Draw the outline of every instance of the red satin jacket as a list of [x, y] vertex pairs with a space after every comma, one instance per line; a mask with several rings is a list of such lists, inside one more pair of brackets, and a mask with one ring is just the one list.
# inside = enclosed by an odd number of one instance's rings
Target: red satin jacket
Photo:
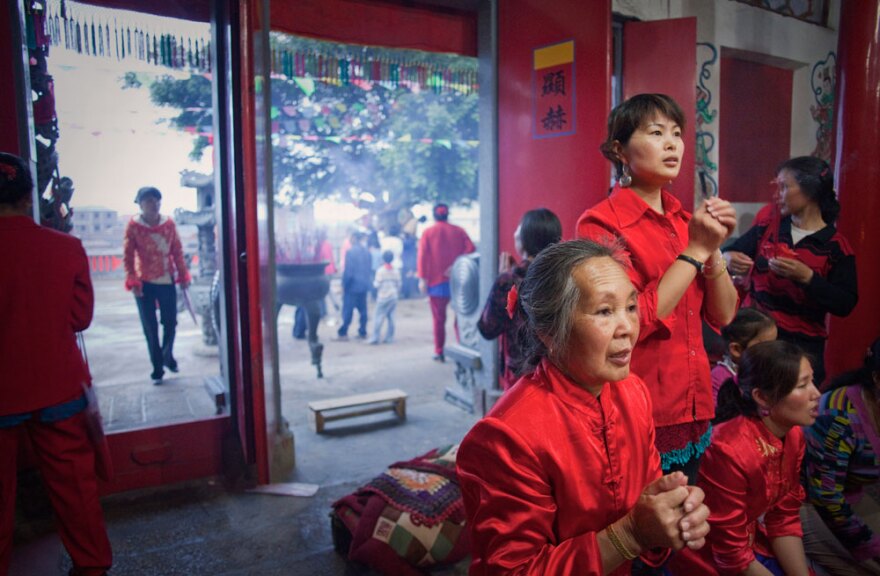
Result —
[[85, 330], [92, 320], [94, 297], [87, 256], [78, 238], [38, 226], [29, 216], [0, 217], [0, 343], [0, 416], [33, 411], [74, 399], [83, 394], [82, 384], [89, 381], [89, 376], [76, 342], [76, 332]]
[[[472, 538], [471, 575], [584, 575], [603, 574], [596, 534], [631, 510], [646, 485], [660, 476], [660, 460], [655, 445], [650, 397], [644, 384], [635, 374], [615, 383], [606, 383], [598, 398], [574, 384], [546, 359], [532, 375], [524, 377], [502, 396], [490, 412], [472, 428], [461, 445], [457, 457], [458, 473]], [[623, 563], [614, 574], [629, 574], [631, 563]]]
[[705, 501], [711, 512], [709, 520], [711, 527], [706, 546], [696, 553], [685, 548], [673, 558], [673, 574], [738, 575], [755, 559], [755, 552], [773, 557], [770, 540], [784, 536], [803, 537], [799, 512], [805, 493], [799, 478], [805, 447], [804, 431], [798, 426], [793, 427], [783, 440], [775, 437], [759, 419], [740, 416], [715, 427], [711, 443], [701, 462], [698, 484], [705, 492]]

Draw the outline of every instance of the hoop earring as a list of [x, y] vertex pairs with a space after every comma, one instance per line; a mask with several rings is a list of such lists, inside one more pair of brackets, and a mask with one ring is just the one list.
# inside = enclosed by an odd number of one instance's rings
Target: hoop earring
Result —
[[632, 183], [632, 179], [629, 168], [627, 164], [622, 164], [621, 174], [618, 180], [619, 185], [624, 188], [628, 188]]

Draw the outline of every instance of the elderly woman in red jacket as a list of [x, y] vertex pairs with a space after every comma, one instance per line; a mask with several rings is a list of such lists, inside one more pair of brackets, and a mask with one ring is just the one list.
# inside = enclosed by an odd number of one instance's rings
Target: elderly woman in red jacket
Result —
[[639, 334], [638, 295], [614, 251], [589, 241], [572, 241], [549, 246], [535, 258], [517, 292], [533, 338], [524, 375], [468, 433], [457, 454], [457, 467], [472, 540], [471, 575], [570, 575], [629, 574], [631, 560], [641, 555], [649, 564], [661, 564], [671, 548], [700, 548], [708, 531], [708, 510], [702, 503], [702, 490], [689, 485], [682, 471], [661, 477], [660, 458], [654, 443], [654, 429], [650, 394], [641, 379], [629, 370], [631, 355]]
[[87, 403], [83, 387], [91, 379], [76, 342], [76, 332], [87, 329], [92, 319], [94, 300], [87, 255], [77, 238], [38, 226], [33, 220], [31, 196], [33, 185], [28, 166], [18, 157], [0, 152], [0, 254], [0, 388], [0, 576], [6, 576], [11, 559], [19, 445], [26, 435], [31, 443], [57, 519], [59, 534], [74, 564], [70, 574], [76, 576], [105, 574], [113, 560], [99, 499], [94, 450], [89, 440], [85, 411]]
[[[186, 266], [181, 243], [173, 219], [160, 214], [161, 192], [153, 187], [145, 187], [138, 190], [135, 200], [142, 212], [130, 220], [126, 228], [123, 247], [126, 289], [131, 290], [135, 297], [153, 368], [151, 376], [154, 384], [161, 384], [165, 368], [177, 373], [178, 366], [173, 354], [177, 317], [177, 297], [174, 284], [179, 283], [185, 289], [192, 280]], [[163, 331], [160, 344], [156, 314], [157, 304]]]

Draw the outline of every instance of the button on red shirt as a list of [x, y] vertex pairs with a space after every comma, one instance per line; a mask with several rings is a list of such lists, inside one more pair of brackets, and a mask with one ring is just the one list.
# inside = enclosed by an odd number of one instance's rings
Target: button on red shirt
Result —
[[[616, 187], [608, 198], [582, 214], [577, 225], [577, 236], [605, 243], [620, 237], [633, 266], [627, 273], [639, 293], [640, 329], [639, 341], [633, 351], [632, 370], [644, 380], [652, 394], [655, 426], [662, 427], [691, 422], [710, 420], [714, 415], [709, 362], [703, 345], [701, 320], [705, 318], [713, 328], [720, 328], [706, 314], [703, 306], [705, 285], [702, 275], [697, 275], [671, 314], [662, 319], [657, 317], [657, 287], [662, 276], [688, 244], [688, 223], [691, 216], [674, 196], [665, 191], [661, 191], [664, 214], [659, 214], [630, 189]], [[699, 309], [700, 314], [687, 313]]]

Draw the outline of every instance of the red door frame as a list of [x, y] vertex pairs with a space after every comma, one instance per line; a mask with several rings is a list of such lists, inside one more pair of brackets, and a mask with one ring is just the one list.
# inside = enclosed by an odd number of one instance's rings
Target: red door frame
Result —
[[[260, 293], [259, 260], [242, 261], [238, 255], [244, 253], [258, 254], [258, 238], [256, 234], [257, 199], [256, 190], [253, 53], [255, 13], [259, 13], [265, 0], [216, 0], [211, 18], [226, 23], [220, 33], [229, 32], [230, 37], [214, 35], [214, 45], [218, 47], [213, 69], [218, 77], [215, 102], [223, 147], [218, 154], [218, 171], [222, 171], [220, 187], [225, 238], [223, 256], [226, 267], [226, 319], [231, 413], [236, 417], [225, 415], [167, 425], [108, 433], [107, 437], [114, 466], [114, 479], [100, 486], [103, 494], [237, 472], [236, 468], [257, 465], [256, 481], [268, 482], [268, 461], [266, 445], [262, 363], [263, 349], [260, 320], [260, 299], [248, 295]], [[24, 126], [17, 111], [18, 95], [27, 72], [14, 67], [8, 77], [15, 79], [0, 94], [2, 101], [10, 104], [0, 115], [3, 121], [2, 149], [27, 156], [27, 150], [21, 150], [21, 142], [33, 137], [31, 128]], [[94, 4], [155, 13], [164, 9], [149, 0], [83, 0]], [[0, 15], [0, 30], [17, 31], [18, 3], [12, 3]], [[0, 50], [6, 69], [14, 62], [17, 48], [7, 41]], [[236, 444], [244, 458], [230, 458], [238, 449], [227, 449]], [[197, 8], [207, 9], [211, 0], [199, 0]]]

